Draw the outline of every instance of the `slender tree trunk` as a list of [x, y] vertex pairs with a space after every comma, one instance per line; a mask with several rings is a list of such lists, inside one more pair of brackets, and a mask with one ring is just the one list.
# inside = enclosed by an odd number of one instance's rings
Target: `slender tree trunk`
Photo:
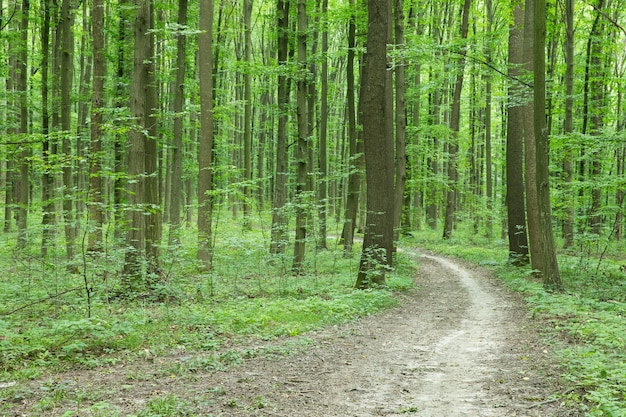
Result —
[[[449, 182], [446, 194], [446, 205], [444, 225], [443, 238], [447, 239], [451, 237], [453, 228], [457, 198], [458, 165], [457, 161], [458, 145], [458, 135], [460, 128], [460, 115], [461, 105], [460, 101], [464, 75], [466, 49], [464, 48], [459, 52], [460, 56], [457, 69], [456, 81], [453, 96], [450, 120], [451, 137], [448, 149], [449, 156], [448, 167], [448, 178]], [[469, 24], [469, 15], [471, 0], [464, 0], [463, 13], [461, 27], [461, 39], [467, 39]]]
[[[25, 136], [28, 132], [28, 48], [28, 34], [30, 5], [29, 0], [22, 0], [21, 10], [19, 52], [18, 50], [17, 69], [17, 90], [19, 94], [19, 132]], [[23, 144], [19, 153], [20, 160], [19, 167], [19, 179], [16, 196], [16, 200], [18, 204], [18, 230], [17, 245], [18, 249], [25, 249], [29, 241], [27, 226], [27, 219], [29, 208], [30, 186], [30, 164], [31, 148], [28, 144]]]
[[[566, 70], [565, 81], [566, 90], [565, 95], [564, 135], [568, 135], [573, 133], [574, 75], [574, 0], [565, 0], [565, 7], [566, 34], [565, 51]], [[575, 201], [574, 192], [571, 192], [574, 173], [573, 156], [573, 151], [571, 146], [566, 146], [563, 164], [563, 169], [564, 173], [563, 178], [566, 194], [571, 196], [565, 206], [565, 219], [563, 225], [564, 248], [570, 248], [574, 242]]]
[[205, 270], [212, 269], [213, 252], [212, 241], [212, 199], [211, 192], [213, 188], [213, 78], [212, 72], [213, 68], [212, 56], [213, 44], [212, 27], [213, 29], [214, 0], [200, 0], [200, 7], [199, 28], [201, 32], [198, 43], [199, 51], [199, 64], [198, 68], [200, 81], [200, 127], [198, 153], [199, 174], [198, 181], [198, 258], [203, 264]]
[[[396, 109], [395, 118], [396, 140], [396, 157], [394, 203], [394, 242], [399, 240], [402, 223], [403, 206], [405, 199], [405, 193], [407, 174], [407, 167], [408, 157], [406, 151], [406, 106], [405, 93], [406, 89], [405, 68], [405, 61], [401, 52], [399, 60], [395, 66], [395, 88], [396, 92], [395, 103]], [[403, 0], [394, 0], [394, 20], [395, 44], [400, 52], [405, 48], [404, 33], [404, 25]]]
[[176, 78], [174, 88], [173, 113], [174, 113], [172, 161], [170, 195], [170, 227], [169, 244], [174, 245], [178, 244], [180, 240], [181, 214], [181, 209], [183, 202], [183, 109], [185, 94], [184, 88], [186, 72], [186, 35], [184, 31], [187, 24], [188, 0], [179, 0], [178, 5], [178, 16], [177, 21], [180, 29], [177, 35], [177, 39]]
[[545, 62], [546, 0], [535, 0], [534, 15], [535, 24], [534, 49], [534, 61], [533, 65], [534, 73], [534, 129], [536, 145], [536, 182], [538, 201], [541, 241], [540, 249], [542, 254], [540, 269], [545, 287], [556, 290], [561, 290], [563, 286], [557, 260], [552, 227], [552, 222], [550, 196], [549, 167], [549, 136], [546, 126], [546, 107]]
[[66, 243], [66, 253], [68, 260], [72, 260], [75, 255], [76, 233], [75, 215], [74, 211], [75, 205], [74, 201], [75, 195], [74, 185], [71, 134], [72, 106], [71, 94], [72, 88], [74, 46], [72, 30], [74, 19], [70, 0], [63, 0], [61, 11], [61, 30], [62, 38], [60, 43], [61, 47], [61, 118], [62, 140], [62, 153], [65, 159], [62, 170], [63, 182], [63, 213]]
[[[492, 105], [492, 82], [491, 73], [488, 71], [485, 75], [485, 164], [487, 209], [486, 218], [486, 238], [491, 239], [493, 235], [493, 187], [492, 146], [492, 125], [491, 121]], [[488, 43], [485, 52], [485, 59], [488, 66], [492, 66], [492, 47], [493, 49], [492, 35], [494, 15], [492, 0], [486, 0], [487, 24], [487, 37]]]
[[361, 289], [385, 284], [385, 271], [392, 263], [394, 212], [394, 199], [388, 197], [387, 191], [394, 189], [394, 153], [393, 138], [388, 136], [388, 126], [393, 120], [393, 108], [389, 106], [389, 97], [392, 93], [392, 86], [387, 73], [387, 47], [391, 31], [391, 14], [392, 6], [390, 0], [368, 0], [368, 24], [366, 68], [362, 81], [363, 128], [367, 189], [367, 213], [362, 254], [355, 287]]
[[[272, 232], [270, 248], [270, 254], [284, 254], [288, 240], [287, 231], [287, 217], [285, 211], [285, 207], [287, 199], [287, 191], [286, 187], [288, 171], [287, 159], [288, 121], [288, 113], [287, 108], [289, 101], [289, 95], [288, 80], [285, 71], [279, 71], [277, 91], [278, 109], [278, 126], [276, 148], [276, 161], [272, 208]], [[286, 0], [279, 0], [277, 5], [278, 11], [278, 52], [277, 57], [279, 67], [287, 68], [287, 62], [289, 43], [289, 10], [290, 2]]]
[[[523, 88], [518, 81], [511, 81], [509, 88], [509, 96], [507, 126], [506, 157], [506, 188], [507, 222], [509, 246], [509, 261], [515, 265], [524, 265], [528, 263], [528, 246], [526, 228], [523, 169], [524, 165], [524, 112], [525, 106], [522, 102]], [[520, 0], [513, 10], [513, 21], [509, 28], [509, 48], [508, 57], [510, 78], [518, 78], [521, 74], [520, 67], [523, 62], [523, 42], [524, 10]]]
[[92, 11], [93, 45], [93, 82], [91, 116], [91, 135], [89, 177], [90, 186], [89, 191], [89, 223], [88, 251], [102, 251], [102, 227], [104, 219], [103, 200], [103, 188], [101, 172], [102, 150], [101, 140], [103, 127], [104, 93], [104, 80], [106, 73], [104, 50], [104, 0], [93, 0]]
[[44, 165], [44, 170], [42, 174], [42, 235], [41, 256], [46, 257], [49, 249], [53, 244], [54, 235], [55, 207], [53, 198], [54, 178], [50, 165], [49, 167], [52, 149], [49, 131], [50, 124], [48, 106], [48, 82], [50, 51], [50, 10], [51, 4], [50, 0], [45, 0], [43, 3], [44, 10], [41, 33], [41, 44], [42, 50], [41, 73], [42, 127], [43, 141], [42, 158]]
[[327, 155], [328, 117], [329, 113], [328, 108], [328, 25], [327, 21], [328, 17], [328, 0], [322, 0], [322, 8], [321, 12], [325, 23], [322, 32], [322, 56], [321, 83], [320, 116], [319, 143], [318, 163], [320, 174], [318, 190], [318, 209], [319, 229], [317, 245], [319, 249], [327, 249], [327, 244], [326, 238], [327, 232], [328, 193], [327, 189], [328, 179], [328, 159]]
[[297, 173], [295, 197], [296, 211], [296, 224], [293, 265], [294, 272], [298, 273], [302, 271], [305, 255], [305, 246], [307, 235], [307, 185], [307, 177], [308, 171], [307, 162], [309, 143], [309, 128], [308, 113], [311, 109], [307, 108], [308, 79], [307, 58], [307, 21], [306, 0], [298, 0], [298, 7], [297, 14], [298, 18], [297, 27], [298, 34], [297, 39], [297, 57], [299, 73], [297, 83], [297, 109], [298, 137], [295, 154], [295, 160], [297, 168]]
[[[356, 39], [355, 34], [356, 29], [354, 12], [352, 12], [349, 23], [348, 32], [348, 46], [346, 72], [346, 108], [348, 123], [347, 129], [348, 143], [348, 177], [342, 238], [344, 246], [344, 254], [347, 256], [352, 253], [357, 213], [361, 183], [363, 163], [362, 150], [362, 141], [359, 141], [357, 133], [356, 105], [355, 104], [355, 80], [354, 67]], [[354, 0], [350, 0], [353, 11], [356, 4]]]
[[244, 230], [251, 230], [250, 220], [252, 196], [251, 190], [252, 176], [252, 95], [251, 91], [252, 87], [251, 67], [250, 69], [252, 44], [251, 35], [251, 20], [253, 0], [244, 0], [243, 4], [244, 46], [244, 60], [248, 65], [243, 75], [244, 79], [244, 146], [243, 163], [244, 183], [243, 192], [244, 196], [243, 205], [243, 224]]

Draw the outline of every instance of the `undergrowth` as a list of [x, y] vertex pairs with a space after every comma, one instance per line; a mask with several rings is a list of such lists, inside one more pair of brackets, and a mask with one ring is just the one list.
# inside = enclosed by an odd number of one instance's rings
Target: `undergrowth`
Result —
[[[571, 389], [562, 394], [563, 398], [582, 407], [588, 416], [626, 417], [626, 275], [624, 265], [620, 263], [624, 249], [619, 242], [611, 242], [604, 246], [593, 243], [580, 242], [577, 250], [559, 254], [559, 265], [565, 288], [563, 293], [548, 292], [532, 275], [530, 268], [517, 268], [507, 264], [508, 244], [502, 240], [490, 240], [461, 230], [456, 233], [461, 236], [446, 242], [431, 232], [419, 233], [411, 240], [411, 244], [444, 254], [461, 258], [489, 267], [513, 289], [526, 295], [528, 307], [535, 318], [546, 322], [550, 338], [559, 341], [555, 345], [555, 352], [565, 371], [563, 377]], [[592, 244], [598, 248], [594, 251], [587, 249]]]
[[[255, 353], [236, 351], [236, 346], [254, 341], [296, 336], [325, 326], [348, 322], [390, 307], [398, 303], [394, 292], [410, 289], [415, 265], [398, 253], [396, 270], [388, 275], [388, 287], [364, 291], [354, 289], [360, 249], [355, 245], [353, 256], [346, 257], [337, 242], [329, 239], [329, 250], [316, 250], [314, 241], [309, 242], [305, 273], [297, 276], [291, 272], [290, 255], [268, 256], [268, 235], [261, 227], [243, 234], [240, 224], [221, 224], [216, 240], [214, 270], [208, 273], [199, 271], [194, 252], [189, 250], [196, 238], [189, 230], [183, 238], [188, 241], [177, 248], [163, 248], [163, 274], [153, 293], [126, 296], [118, 283], [124, 253], [111, 243], [103, 255], [82, 258], [83, 269], [77, 274], [68, 273], [61, 256], [53, 251], [43, 260], [38, 254], [38, 246], [34, 244], [25, 251], [14, 252], [7, 240], [0, 244], [0, 267], [4, 274], [0, 278], [0, 383], [0, 387], [8, 387], [25, 380], [44, 378], [48, 373], [79, 368], [93, 368], [177, 351], [196, 352], [202, 360], [184, 362], [183, 367], [218, 369], [234, 365], [242, 359], [254, 357]], [[19, 389], [0, 389], [0, 415], [21, 395]], [[89, 406], [91, 415], [116, 415], [108, 404], [93, 400]], [[57, 389], [54, 393], [45, 408], [64, 400]], [[141, 415], [149, 416], [154, 411], [148, 407]], [[88, 304], [85, 281], [90, 292]], [[175, 400], [169, 397], [161, 406]]]

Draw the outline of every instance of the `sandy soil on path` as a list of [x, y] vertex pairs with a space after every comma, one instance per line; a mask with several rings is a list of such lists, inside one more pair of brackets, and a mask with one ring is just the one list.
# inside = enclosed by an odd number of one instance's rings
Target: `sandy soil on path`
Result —
[[[83, 387], [87, 384], [110, 385], [112, 395], [107, 401], [122, 410], [122, 415], [137, 413], [151, 396], [173, 394], [191, 406], [197, 416], [363, 417], [368, 416], [477, 417], [523, 416], [570, 417], [578, 415], [552, 396], [566, 390], [558, 383], [558, 371], [550, 361], [549, 348], [543, 345], [518, 296], [512, 294], [481, 268], [437, 256], [416, 253], [420, 266], [415, 291], [404, 296], [400, 306], [383, 314], [370, 317], [353, 324], [328, 329], [307, 335], [311, 345], [291, 355], [254, 357], [229, 370], [210, 373], [199, 372], [176, 379], [155, 372], [151, 377], [132, 380], [124, 379], [130, 368], [90, 371], [65, 376]], [[149, 374], [148, 364], [135, 364], [134, 374]], [[12, 416], [28, 415], [20, 411]], [[122, 383], [125, 389], [114, 389]]]

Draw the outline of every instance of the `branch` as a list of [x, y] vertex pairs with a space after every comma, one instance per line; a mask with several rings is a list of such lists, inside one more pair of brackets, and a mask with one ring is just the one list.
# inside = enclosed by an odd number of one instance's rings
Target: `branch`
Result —
[[479, 58], [470, 55], [464, 54], [458, 51], [454, 51], [450, 51], [455, 54], [464, 56], [464, 58], [478, 63], [484, 65], [489, 68], [508, 79], [515, 81], [533, 90], [534, 85], [514, 76], [512, 76], [499, 69], [492, 64], [485, 61]]
[[57, 294], [46, 297], [26, 304], [19, 307], [13, 310], [6, 312], [0, 313], [0, 316], [8, 316], [12, 314], [32, 306], [61, 296], [68, 293], [75, 291], [81, 290], [83, 287], [77, 287], [70, 289]]

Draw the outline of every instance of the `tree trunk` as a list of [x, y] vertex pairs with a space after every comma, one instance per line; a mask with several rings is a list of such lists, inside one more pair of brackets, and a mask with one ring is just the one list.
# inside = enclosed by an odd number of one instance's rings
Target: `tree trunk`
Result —
[[50, 124], [48, 107], [49, 103], [48, 96], [48, 80], [50, 56], [50, 10], [51, 4], [50, 0], [43, 1], [43, 17], [41, 33], [41, 43], [42, 51], [41, 70], [42, 130], [43, 140], [42, 159], [44, 166], [44, 170], [42, 174], [42, 208], [43, 212], [42, 219], [42, 233], [41, 256], [46, 257], [49, 249], [53, 244], [54, 235], [55, 207], [53, 196], [54, 194], [54, 177], [50, 166], [50, 157], [52, 153], [52, 142], [50, 138], [49, 131]]
[[[448, 189], [446, 193], [446, 205], [444, 225], [443, 238], [447, 239], [451, 237], [454, 225], [454, 221], [457, 198], [458, 164], [457, 165], [458, 142], [458, 135], [460, 128], [461, 93], [463, 84], [466, 50], [464, 47], [459, 53], [460, 56], [457, 69], [456, 81], [453, 96], [450, 120], [450, 125], [451, 135], [448, 150], [449, 155], [448, 168]], [[464, 0], [463, 13], [461, 27], [461, 40], [467, 39], [469, 24], [469, 15], [471, 0]]]
[[179, 0], [178, 5], [178, 16], [177, 20], [180, 29], [177, 35], [176, 77], [174, 89], [173, 111], [174, 115], [173, 132], [173, 144], [171, 165], [170, 206], [170, 225], [169, 245], [176, 245], [180, 242], [181, 212], [183, 201], [183, 108], [185, 94], [184, 86], [186, 71], [186, 34], [184, 33], [187, 23], [188, 0]]
[[103, 111], [105, 106], [104, 97], [104, 80], [106, 73], [104, 52], [104, 0], [93, 0], [92, 11], [93, 51], [93, 82], [91, 116], [91, 131], [89, 177], [89, 221], [88, 251], [102, 251], [102, 227], [104, 219], [103, 201], [102, 197], [103, 193], [101, 170], [102, 152], [102, 145], [101, 141], [103, 126]]
[[125, 254], [124, 271], [126, 289], [133, 292], [145, 289], [143, 280], [144, 272], [146, 230], [145, 201], [146, 147], [146, 114], [150, 111], [147, 107], [147, 84], [149, 79], [147, 62], [151, 59], [150, 55], [149, 38], [147, 34], [150, 27], [150, 0], [138, 0], [134, 25], [134, 63], [130, 101], [130, 110], [135, 123], [129, 131], [128, 144], [128, 169], [129, 209], [128, 228], [126, 238], [127, 249]]
[[[565, 107], [564, 124], [563, 129], [566, 136], [573, 133], [574, 75], [574, 0], [565, 0], [565, 7], [566, 36], [565, 47], [565, 56], [566, 66], [565, 85], [566, 89], [565, 94]], [[572, 185], [574, 173], [573, 156], [573, 151], [571, 146], [566, 146], [563, 164], [563, 173], [564, 188], [567, 194], [571, 196], [565, 206], [565, 218], [563, 226], [564, 249], [570, 248], [574, 243], [575, 200]]]
[[61, 11], [61, 30], [62, 36], [60, 44], [61, 48], [61, 118], [62, 140], [62, 153], [65, 160], [62, 168], [63, 186], [63, 213], [66, 242], [66, 253], [68, 261], [72, 261], [75, 255], [76, 230], [74, 210], [75, 206], [74, 200], [75, 194], [74, 188], [73, 165], [71, 137], [72, 103], [71, 97], [72, 87], [74, 47], [72, 26], [74, 21], [73, 11], [71, 9], [71, 0], [63, 0]]
[[327, 189], [328, 179], [327, 143], [328, 127], [328, 59], [327, 55], [328, 49], [328, 25], [327, 21], [328, 11], [328, 0], [322, 0], [322, 8], [321, 12], [324, 19], [324, 24], [322, 32], [322, 56], [321, 83], [320, 116], [319, 143], [318, 161], [320, 176], [318, 190], [318, 208], [319, 230], [317, 244], [318, 248], [323, 249], [327, 249], [327, 243], [326, 239], [327, 231], [328, 193]]
[[549, 136], [546, 126], [546, 110], [545, 60], [546, 0], [536, 0], [534, 10], [535, 30], [534, 43], [534, 61], [533, 65], [534, 73], [534, 129], [536, 145], [536, 182], [538, 201], [540, 228], [540, 247], [542, 259], [540, 269], [545, 287], [556, 290], [561, 290], [563, 286], [561, 279], [557, 260], [552, 227], [552, 222], [550, 196], [549, 167]]
[[[506, 157], [506, 188], [507, 222], [509, 246], [509, 261], [515, 265], [524, 265], [528, 263], [528, 246], [526, 230], [526, 222], [524, 192], [523, 164], [524, 158], [524, 105], [522, 101], [524, 89], [517, 80], [510, 81], [507, 126]], [[520, 67], [523, 62], [523, 37], [524, 11], [520, 1], [513, 9], [513, 21], [509, 28], [509, 50], [508, 54], [509, 74], [510, 78], [518, 78], [521, 74]]]
[[367, 213], [363, 246], [358, 275], [355, 286], [361, 289], [385, 284], [385, 271], [392, 263], [394, 211], [394, 199], [388, 197], [387, 191], [394, 189], [394, 154], [393, 137], [388, 136], [389, 119], [393, 120], [393, 109], [389, 107], [389, 95], [393, 93], [387, 70], [387, 44], [389, 40], [391, 17], [391, 0], [368, 0], [368, 27], [366, 68], [362, 79], [363, 127], [367, 190]]
[[[288, 115], [289, 91], [286, 71], [280, 70], [278, 77], [277, 95], [278, 105], [278, 126], [276, 146], [276, 161], [272, 209], [272, 232], [270, 248], [270, 254], [281, 254], [285, 253], [288, 237], [287, 232], [288, 222], [285, 210], [287, 198], [287, 183], [288, 167], [287, 163]], [[278, 51], [277, 58], [279, 67], [287, 68], [287, 62], [289, 43], [289, 12], [290, 0], [279, 0], [277, 5], [278, 11]]]
[[244, 60], [248, 65], [243, 75], [244, 77], [244, 131], [243, 170], [244, 177], [243, 198], [243, 226], [244, 230], [251, 230], [250, 220], [252, 196], [251, 192], [252, 176], [252, 106], [251, 51], [252, 47], [251, 34], [252, 30], [251, 28], [252, 0], [244, 0], [243, 4], [244, 46]]
[[[19, 94], [18, 106], [19, 104], [19, 132], [25, 136], [28, 132], [28, 97], [27, 93], [28, 83], [28, 37], [29, 15], [30, 5], [29, 0], [22, 0], [21, 10], [20, 31], [20, 47], [18, 52], [17, 67], [17, 91]], [[20, 161], [19, 164], [19, 178], [16, 196], [16, 201], [18, 205], [18, 226], [17, 249], [25, 249], [29, 241], [27, 227], [27, 220], [29, 204], [30, 190], [30, 165], [31, 147], [26, 144], [21, 147], [19, 154]]]
[[298, 76], [297, 85], [297, 109], [298, 137], [295, 154], [295, 160], [297, 168], [295, 199], [296, 211], [296, 223], [293, 266], [294, 272], [298, 273], [302, 271], [305, 255], [305, 246], [307, 235], [307, 182], [308, 166], [307, 162], [309, 143], [309, 128], [308, 113], [311, 109], [307, 108], [308, 79], [307, 58], [307, 23], [306, 0], [298, 0], [297, 45]]
[[[492, 160], [492, 125], [491, 121], [492, 105], [492, 85], [491, 74], [488, 70], [485, 75], [485, 172], [486, 180], [485, 184], [486, 188], [487, 207], [486, 220], [486, 238], [491, 239], [493, 235], [493, 216], [492, 212], [493, 208], [493, 183]], [[486, 0], [487, 24], [487, 42], [485, 53], [485, 60], [488, 66], [493, 66], [492, 61], [492, 52], [493, 44], [491, 40], [494, 15], [492, 0]]]
[[212, 199], [211, 192], [213, 188], [213, 76], [213, 64], [212, 60], [213, 40], [212, 32], [214, 9], [214, 0], [200, 0], [200, 7], [199, 28], [201, 32], [198, 42], [199, 51], [198, 64], [200, 83], [200, 127], [198, 153], [199, 174], [198, 179], [198, 258], [203, 264], [205, 270], [212, 269], [213, 248], [212, 243]]
[[[399, 61], [395, 63], [395, 88], [396, 92], [395, 103], [396, 155], [395, 159], [396, 163], [394, 199], [394, 242], [399, 240], [402, 223], [403, 206], [405, 199], [405, 191], [407, 175], [407, 165], [408, 157], [406, 151], [406, 106], [405, 93], [406, 89], [405, 70], [406, 61], [402, 58], [403, 53], [400, 53]], [[394, 0], [394, 20], [395, 44], [400, 52], [405, 48], [404, 42], [404, 25], [403, 0]]]
[[355, 84], [354, 66], [356, 41], [355, 40], [355, 14], [354, 16], [355, 1], [351, 0], [351, 7], [353, 11], [350, 17], [348, 32], [348, 44], [346, 74], [346, 108], [348, 123], [348, 178], [346, 194], [344, 221], [342, 233], [342, 238], [344, 246], [344, 253], [346, 256], [352, 253], [356, 224], [356, 220], [361, 182], [363, 162], [363, 158], [359, 152], [362, 145], [358, 140], [356, 123]]
[[[542, 263], [541, 258], [542, 253], [540, 249], [540, 229], [538, 200], [536, 182], [536, 147], [534, 125], [533, 91], [531, 91], [531, 97], [526, 105], [524, 109], [524, 145], [525, 167], [525, 182], [528, 237], [531, 260], [531, 266], [534, 271], [538, 271]], [[535, 0], [525, 0], [524, 35], [524, 58], [525, 68], [528, 74], [533, 74], [534, 24], [534, 17], [533, 13]]]

